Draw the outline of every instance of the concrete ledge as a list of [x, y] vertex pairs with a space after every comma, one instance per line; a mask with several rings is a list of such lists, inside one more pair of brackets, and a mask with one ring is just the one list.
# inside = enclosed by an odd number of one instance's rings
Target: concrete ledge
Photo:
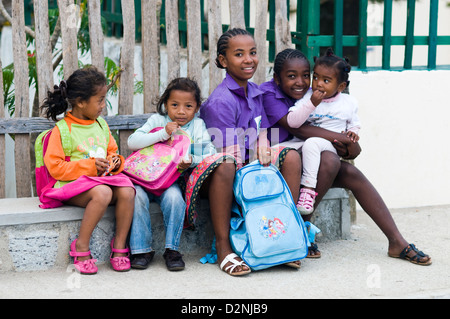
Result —
[[[0, 200], [0, 272], [13, 270], [17, 271], [44, 270], [53, 267], [66, 267], [70, 263], [69, 250], [70, 243], [77, 237], [84, 211], [81, 207], [65, 206], [53, 209], [39, 209], [39, 198], [9, 198]], [[201, 253], [210, 251], [213, 235], [207, 200], [200, 202], [201, 211], [198, 217], [195, 230], [183, 230], [180, 248], [181, 253]], [[114, 206], [110, 206], [93, 232], [90, 244], [92, 255], [101, 263], [109, 262], [110, 243], [115, 231]], [[165, 232], [162, 214], [157, 204], [151, 203], [150, 208], [152, 216], [153, 243], [152, 247], [158, 252], [163, 252], [165, 241]]]
[[[69, 245], [77, 237], [84, 210], [78, 207], [65, 206], [54, 209], [40, 209], [38, 198], [8, 198], [0, 200], [0, 272], [7, 271], [20, 271], [45, 270], [54, 267], [66, 267], [70, 264], [69, 251]], [[347, 191], [341, 189], [331, 189], [325, 196], [314, 214], [314, 223], [323, 231], [318, 241], [341, 239], [350, 237], [350, 208]], [[207, 200], [201, 200], [199, 212], [195, 230], [184, 230], [182, 234], [180, 250], [183, 254], [201, 254], [209, 252], [214, 235], [209, 212], [209, 204]], [[101, 263], [109, 262], [110, 242], [114, 234], [115, 228], [114, 207], [111, 205], [93, 232], [90, 245], [93, 256]], [[164, 225], [161, 211], [157, 204], [152, 203], [150, 208], [152, 216], [153, 247], [158, 253], [162, 253], [164, 249], [165, 237]]]
[[[34, 224], [55, 222], [78, 221], [82, 219], [84, 211], [84, 208], [69, 206], [64, 206], [53, 209], [41, 209], [39, 206], [40, 203], [38, 197], [33, 197], [29, 198], [12, 198], [0, 199], [0, 226], [25, 225]], [[109, 207], [104, 217], [111, 215], [114, 216], [113, 207]]]

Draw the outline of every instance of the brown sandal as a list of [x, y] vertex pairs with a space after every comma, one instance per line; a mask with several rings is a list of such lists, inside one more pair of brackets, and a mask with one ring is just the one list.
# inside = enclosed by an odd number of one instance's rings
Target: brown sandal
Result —
[[[307, 258], [319, 258], [321, 257], [321, 253], [316, 243], [311, 243], [311, 245], [312, 246], [308, 247], [308, 253], [306, 257]], [[312, 252], [313, 254], [310, 253]]]
[[300, 269], [301, 267], [301, 263], [299, 259], [296, 263], [296, 261], [286, 263], [283, 265], [296, 269]]

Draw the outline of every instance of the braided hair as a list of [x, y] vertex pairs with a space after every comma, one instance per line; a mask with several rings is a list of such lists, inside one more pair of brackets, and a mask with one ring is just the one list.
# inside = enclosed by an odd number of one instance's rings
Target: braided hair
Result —
[[221, 35], [217, 43], [217, 56], [215, 62], [216, 66], [221, 69], [226, 69], [221, 64], [219, 60], [219, 55], [225, 56], [226, 52], [226, 51], [229, 47], [229, 40], [234, 37], [240, 35], [247, 35], [253, 38], [253, 35], [246, 30], [238, 28], [234, 28], [227, 31]]
[[59, 85], [55, 85], [53, 91], [48, 91], [47, 96], [44, 100], [41, 106], [41, 110], [46, 117], [55, 121], [57, 121], [57, 116], [66, 112], [70, 106], [72, 107], [78, 103], [89, 100], [91, 97], [96, 95], [99, 89], [107, 84], [105, 75], [93, 66], [88, 66], [74, 71], [66, 81], [61, 81]]
[[275, 58], [273, 70], [275, 75], [280, 75], [281, 72], [286, 61], [294, 59], [299, 59], [303, 60], [304, 59], [309, 65], [309, 62], [307, 58], [301, 51], [294, 49], [292, 49], [288, 48], [278, 53]]
[[323, 65], [327, 67], [333, 68], [336, 70], [337, 76], [339, 83], [345, 82], [348, 88], [349, 84], [349, 74], [351, 70], [351, 66], [347, 57], [342, 58], [335, 55], [332, 48], [328, 48], [324, 56], [318, 57], [314, 57], [315, 65]]

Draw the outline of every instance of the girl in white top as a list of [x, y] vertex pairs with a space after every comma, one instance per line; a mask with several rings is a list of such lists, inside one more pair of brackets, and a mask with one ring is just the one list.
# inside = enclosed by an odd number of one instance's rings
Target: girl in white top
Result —
[[[128, 147], [133, 151], [169, 139], [176, 130], [181, 129], [189, 134], [192, 141], [190, 154], [177, 165], [179, 169], [184, 170], [197, 165], [206, 157], [216, 152], [204, 122], [197, 115], [201, 105], [201, 94], [200, 89], [195, 81], [188, 78], [176, 78], [170, 82], [157, 104], [157, 113], [150, 117], [144, 125], [128, 137]], [[140, 186], [135, 185], [136, 193], [133, 218], [130, 235], [131, 263], [131, 268], [142, 269], [147, 268], [152, 260], [155, 253], [152, 247], [153, 242], [150, 212], [150, 202], [154, 201], [159, 204], [163, 215], [165, 228], [165, 251], [163, 255], [168, 270], [173, 271], [183, 270], [185, 266], [182, 255], [179, 251], [181, 234], [183, 229], [186, 206], [183, 194], [177, 182], [175, 182], [159, 196], [150, 193]], [[165, 128], [155, 132], [150, 132], [157, 127]]]
[[[293, 128], [299, 128], [304, 122], [332, 131], [345, 134], [355, 142], [359, 140], [360, 121], [357, 112], [358, 107], [356, 99], [348, 94], [342, 93], [349, 83], [348, 78], [351, 67], [347, 60], [335, 55], [330, 47], [324, 56], [315, 59], [315, 64], [313, 74], [312, 88], [306, 93], [304, 97], [296, 102], [294, 106], [290, 108], [287, 118], [288, 125]], [[307, 215], [313, 213], [316, 194], [315, 190], [320, 162], [321, 152], [328, 151], [336, 153], [335, 149], [329, 141], [322, 138], [312, 137], [303, 142], [302, 151], [303, 173], [301, 180], [300, 198], [297, 207], [301, 214]]]

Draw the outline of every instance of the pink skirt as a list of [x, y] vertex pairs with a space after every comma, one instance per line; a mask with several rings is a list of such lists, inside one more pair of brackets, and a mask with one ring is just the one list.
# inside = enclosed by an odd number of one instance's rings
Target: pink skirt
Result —
[[106, 185], [118, 187], [134, 187], [130, 179], [124, 174], [121, 173], [116, 175], [100, 177], [92, 177], [83, 175], [78, 179], [59, 188], [49, 188], [43, 189], [42, 193], [39, 197], [41, 204], [39, 207], [46, 209], [59, 207], [64, 205], [64, 202], [75, 196], [80, 194], [98, 185]]

